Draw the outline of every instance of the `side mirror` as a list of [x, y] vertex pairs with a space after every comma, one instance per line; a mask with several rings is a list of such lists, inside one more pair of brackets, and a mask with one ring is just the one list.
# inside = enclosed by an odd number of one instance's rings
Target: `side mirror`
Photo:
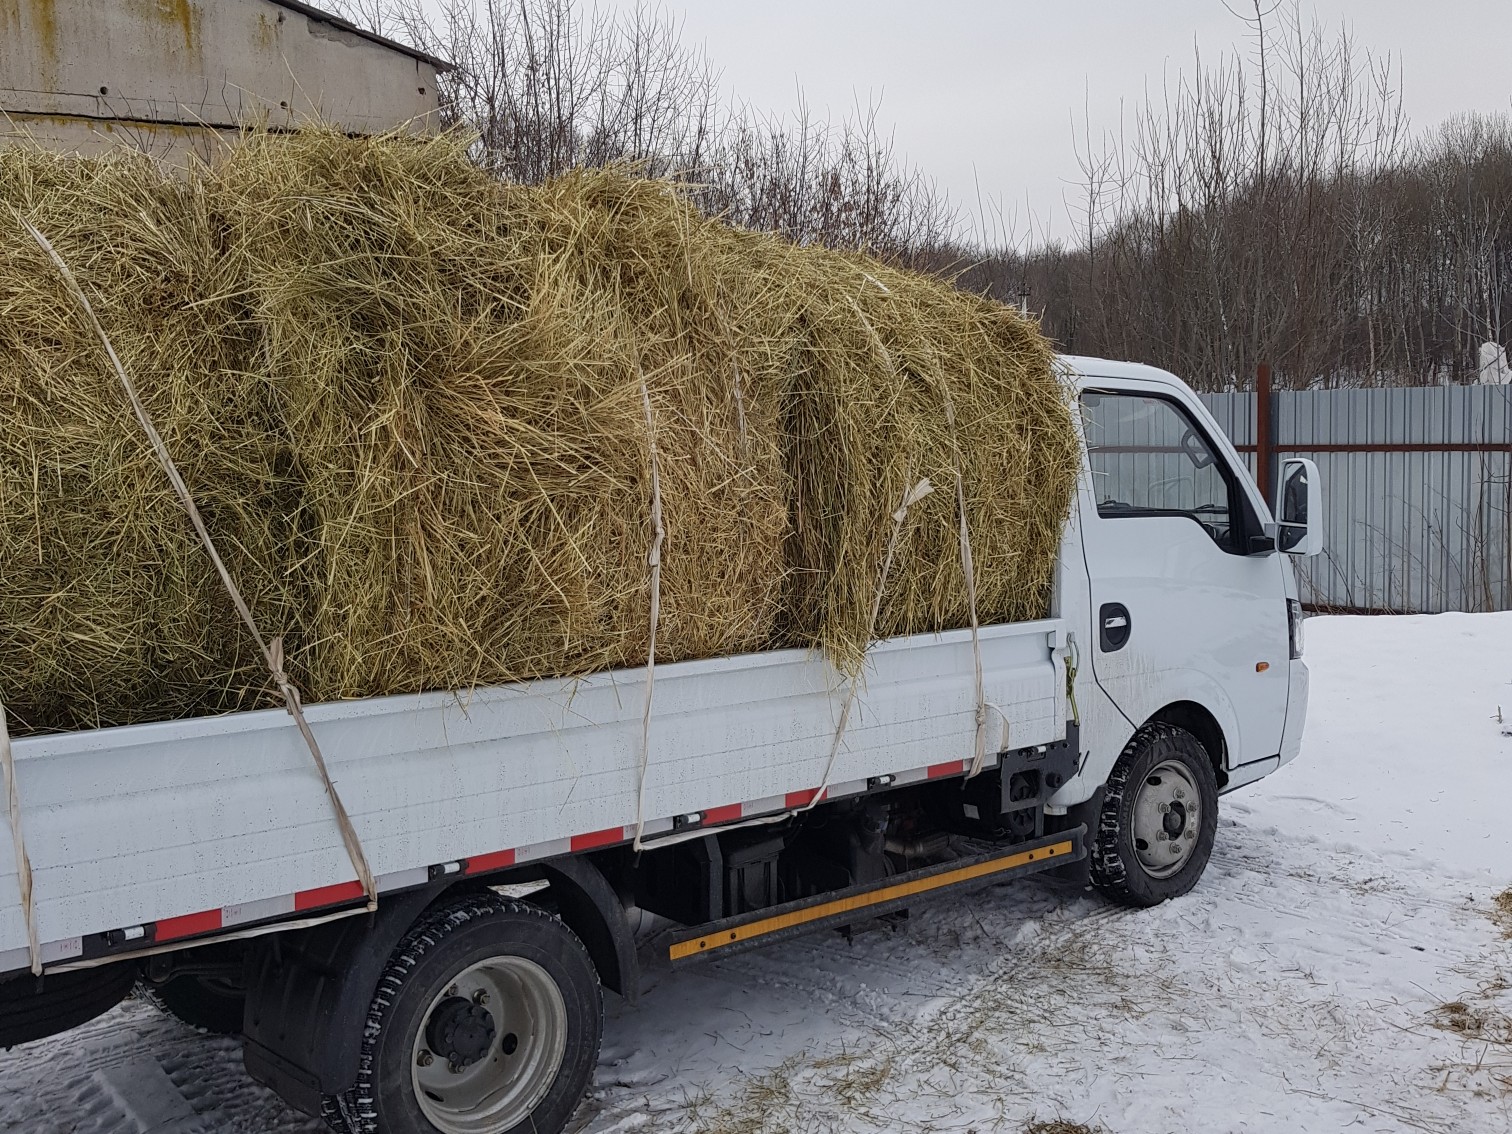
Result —
[[1304, 458], [1289, 458], [1283, 463], [1277, 529], [1277, 546], [1280, 551], [1297, 556], [1313, 556], [1323, 551], [1323, 505], [1321, 479], [1314, 461]]

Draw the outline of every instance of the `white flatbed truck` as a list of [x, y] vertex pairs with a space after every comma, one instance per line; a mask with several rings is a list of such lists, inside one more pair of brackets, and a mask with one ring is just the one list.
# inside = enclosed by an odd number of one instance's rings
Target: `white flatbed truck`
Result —
[[[190, 1023], [244, 1036], [247, 1070], [293, 1105], [353, 1134], [499, 1134], [563, 1129], [591, 1079], [602, 1027], [601, 986], [634, 1000], [643, 966], [693, 964], [800, 932], [842, 927], [899, 910], [932, 894], [1055, 868], [1082, 875], [1120, 903], [1149, 906], [1192, 889], [1206, 865], [1215, 835], [1218, 796], [1271, 773], [1298, 753], [1308, 689], [1291, 555], [1317, 552], [1321, 489], [1310, 461], [1285, 462], [1280, 523], [1200, 400], [1175, 376], [1144, 366], [1067, 357], [1087, 454], [1059, 560], [1050, 619], [875, 643], [838, 748], [834, 745], [847, 683], [824, 659], [805, 651], [779, 651], [659, 666], [647, 733], [642, 671], [311, 706], [305, 710], [376, 879], [377, 907], [370, 909], [300, 734], [279, 709], [15, 740], [16, 795], [33, 881], [29, 934], [12, 839], [0, 846], [0, 1047], [56, 1034], [109, 1010], [136, 985]], [[988, 716], [986, 749], [979, 760], [977, 659]], [[638, 910], [659, 915], [654, 937], [637, 939]]]

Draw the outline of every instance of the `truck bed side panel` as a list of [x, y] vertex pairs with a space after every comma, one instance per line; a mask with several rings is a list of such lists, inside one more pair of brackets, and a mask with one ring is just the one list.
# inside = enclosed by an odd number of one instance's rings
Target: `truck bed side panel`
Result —
[[[27, 846], [34, 873], [39, 934], [54, 961], [76, 953], [80, 935], [217, 910], [227, 925], [292, 911], [294, 897], [354, 879], [310, 757], [286, 713], [272, 710], [19, 740], [14, 745]], [[519, 859], [624, 838], [636, 822], [645, 672], [626, 670], [578, 680], [546, 680], [455, 695], [429, 694], [310, 706], [308, 715], [381, 887], [393, 888], [431, 864], [512, 850]], [[645, 797], [648, 834], [668, 830], [675, 815], [785, 797], [820, 785], [844, 694], [843, 681], [827, 663], [801, 650], [658, 666]], [[835, 785], [971, 758], [975, 742], [973, 660], [967, 631], [891, 640], [875, 647], [831, 780]], [[1046, 743], [1062, 736], [1065, 717], [1062, 668], [1050, 648], [1063, 623], [1043, 621], [982, 629], [989, 718], [988, 751]], [[0, 845], [0, 972], [22, 966], [26, 941], [10, 839]]]

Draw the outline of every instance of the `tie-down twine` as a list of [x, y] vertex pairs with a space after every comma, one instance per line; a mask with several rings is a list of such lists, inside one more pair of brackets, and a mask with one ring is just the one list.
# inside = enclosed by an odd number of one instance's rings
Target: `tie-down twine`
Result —
[[[967, 517], [967, 504], [962, 474], [954, 405], [948, 386], [942, 382], [940, 387], [945, 415], [950, 432], [952, 466], [957, 498], [960, 556], [968, 600], [975, 683], [975, 738], [973, 759], [965, 778], [970, 779], [979, 774], [985, 764], [987, 711], [990, 707], [1003, 719], [1005, 731], [1003, 746], [1007, 745], [1008, 718], [1001, 708], [986, 699], [977, 594], [971, 541]], [[850, 305], [870, 338], [874, 349], [881, 357], [889, 370], [896, 372], [897, 368], [891, 354], [857, 302], [852, 298]], [[868, 275], [868, 280], [884, 291], [888, 290]], [[880, 586], [885, 586], [885, 575]]]
[[650, 472], [652, 540], [647, 560], [650, 571], [650, 604], [648, 656], [646, 673], [637, 797], [636, 826], [633, 848], [637, 853], [643, 849], [645, 791], [649, 759], [650, 731], [654, 692], [655, 660], [661, 593], [661, 551], [665, 534], [663, 523], [659, 473], [659, 462], [653, 412], [646, 375], [637, 358], [636, 364], [647, 430]]
[[[873, 597], [865, 642], [870, 643], [874, 638], [882, 601], [901, 534], [910, 508], [934, 491], [933, 484], [926, 478], [919, 481], [905, 492], [899, 507], [892, 513], [893, 527]], [[842, 706], [822, 780], [812, 797], [804, 806], [795, 810], [794, 814], [811, 810], [823, 801], [831, 782], [831, 778], [840, 748], [862, 680], [862, 674], [858, 671], [848, 683], [847, 694]]]
[[[972, 549], [967, 518], [967, 507], [957, 441], [955, 411], [949, 390], [941, 385], [946, 416], [951, 432], [953, 467], [958, 506], [960, 554], [969, 605], [971, 636], [974, 666], [976, 705], [974, 759], [965, 778], [969, 780], [981, 772], [986, 756], [986, 728], [988, 703], [985, 696], [984, 671], [980, 640], [980, 631]], [[1007, 728], [1007, 717], [999, 711]]]
[[[17, 220], [53, 262], [98, 337], [163, 470], [192, 523], [240, 617], [255, 640], [275, 684], [308, 747], [330, 803], [344, 845], [367, 898], [369, 912], [377, 908], [376, 883], [357, 834], [327, 768], [323, 755], [304, 715], [299, 692], [285, 671], [283, 637], [265, 639], [217, 550], [198, 509], [167, 448], [109, 338], [72, 271], [46, 238], [12, 205], [11, 210]], [[19, 808], [14, 799], [14, 779], [6, 745], [6, 768], [12, 794], [12, 831], [17, 843], [18, 866], [25, 858], [18, 818]], [[23, 904], [30, 934], [35, 941], [29, 885], [23, 885]], [[38, 963], [34, 944], [33, 968]]]
[[[842, 705], [822, 781], [806, 805], [776, 815], [763, 817], [732, 825], [726, 829], [771, 824], [812, 809], [824, 800], [861, 681], [859, 674], [849, 682], [846, 698]], [[899, 506], [892, 514], [893, 526], [873, 599], [868, 628], [868, 642], [874, 635], [882, 599], [900, 538], [910, 508], [932, 492], [935, 488], [926, 477], [907, 490]], [[649, 749], [651, 672], [648, 668], [646, 712], [643, 718], [640, 788], [638, 796], [636, 850], [644, 849], [642, 840], [644, 791]], [[657, 839], [656, 846], [665, 846], [691, 838], [702, 838], [707, 832], [697, 830]], [[658, 500], [653, 477], [653, 511], [657, 510]], [[659, 578], [659, 562], [652, 565], [653, 579]], [[659, 548], [659, 542], [653, 542], [653, 549]]]
[[0, 767], [5, 777], [8, 819], [11, 832], [22, 908], [28, 940], [31, 972], [38, 977], [42, 974], [42, 963], [32, 897], [32, 872], [22, 832], [19, 793], [16, 782], [15, 766], [4, 706], [0, 702]]

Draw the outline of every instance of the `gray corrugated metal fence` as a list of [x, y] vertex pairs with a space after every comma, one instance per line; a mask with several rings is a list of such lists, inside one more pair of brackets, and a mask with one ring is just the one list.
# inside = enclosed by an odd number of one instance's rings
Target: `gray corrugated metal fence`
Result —
[[[1327, 545], [1323, 555], [1297, 562], [1304, 600], [1325, 607], [1422, 612], [1512, 610], [1512, 386], [1470, 386], [1300, 391], [1279, 391], [1274, 398], [1275, 470], [1288, 455], [1308, 456], [1317, 462], [1324, 483]], [[1252, 392], [1201, 395], [1221, 426], [1255, 467], [1256, 402]]]

